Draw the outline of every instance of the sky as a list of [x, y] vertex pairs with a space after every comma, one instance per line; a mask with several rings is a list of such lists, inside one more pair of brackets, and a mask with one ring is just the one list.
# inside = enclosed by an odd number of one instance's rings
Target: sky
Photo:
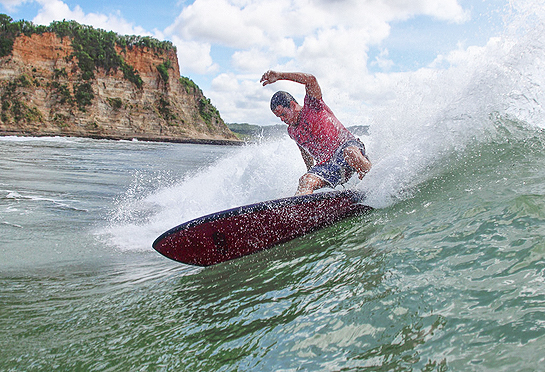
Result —
[[281, 123], [269, 110], [269, 99], [276, 90], [288, 90], [301, 102], [304, 96], [304, 87], [292, 82], [281, 82], [263, 87], [259, 82], [261, 75], [268, 70], [309, 72], [316, 76], [322, 88], [324, 99], [346, 126], [366, 124], [366, 111], [394, 98], [396, 82], [402, 77], [406, 82], [407, 76], [451, 68], [462, 55], [470, 55], [473, 48], [482, 47], [502, 32], [504, 20], [515, 0], [181, 0], [130, 0], [0, 0], [0, 13], [6, 13], [16, 21], [22, 19], [46, 26], [53, 21], [71, 20], [121, 34], [152, 36], [161, 40], [169, 40], [176, 44], [181, 74], [196, 82], [228, 123], [247, 123], [264, 125]]

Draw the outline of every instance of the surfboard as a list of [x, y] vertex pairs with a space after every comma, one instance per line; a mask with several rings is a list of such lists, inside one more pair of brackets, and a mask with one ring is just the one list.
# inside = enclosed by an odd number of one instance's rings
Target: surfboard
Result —
[[368, 212], [373, 208], [363, 204], [365, 196], [355, 190], [319, 192], [309, 195], [282, 198], [239, 207], [207, 215], [184, 223], [171, 229], [160, 236], [153, 242], [153, 248], [166, 257], [182, 263], [199, 266], [208, 266], [234, 259], [267, 249], [332, 224], [344, 218]]

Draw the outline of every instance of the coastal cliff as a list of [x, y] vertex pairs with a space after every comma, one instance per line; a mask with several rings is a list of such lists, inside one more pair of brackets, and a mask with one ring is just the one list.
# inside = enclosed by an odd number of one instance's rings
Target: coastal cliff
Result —
[[52, 135], [120, 139], [138, 139], [162, 141], [228, 143], [238, 140], [224, 123], [219, 113], [193, 81], [180, 75], [176, 49], [170, 42], [163, 42], [147, 37], [123, 36], [81, 25], [75, 22], [55, 22], [48, 26], [36, 26], [26, 21], [14, 22], [7, 15], [0, 15], [0, 134], [31, 135]]

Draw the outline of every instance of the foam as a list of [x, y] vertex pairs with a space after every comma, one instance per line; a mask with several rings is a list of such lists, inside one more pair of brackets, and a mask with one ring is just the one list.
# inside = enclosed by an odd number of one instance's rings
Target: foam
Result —
[[[356, 187], [368, 193], [368, 204], [377, 208], [384, 208], [408, 197], [418, 185], [434, 176], [445, 159], [461, 153], [475, 141], [485, 142], [498, 135], [495, 123], [503, 118], [516, 121], [535, 128], [545, 128], [545, 73], [545, 13], [532, 2], [521, 2], [514, 10], [503, 34], [493, 38], [483, 47], [471, 47], [438, 59], [433, 66], [413, 72], [393, 74], [387, 80], [395, 86], [396, 98], [382, 105], [364, 109], [371, 125], [370, 136], [362, 137], [374, 167], [362, 182], [352, 179], [349, 187]], [[298, 179], [305, 171], [298, 149], [288, 137], [274, 141], [243, 147], [209, 167], [174, 184], [160, 188], [142, 198], [120, 201], [108, 232], [114, 245], [123, 249], [148, 249], [152, 241], [165, 230], [196, 217], [241, 205], [292, 195], [295, 191]]]
[[244, 146], [212, 165], [171, 185], [160, 188], [140, 198], [133, 197], [119, 200], [109, 227], [101, 232], [111, 236], [110, 242], [121, 249], [149, 249], [150, 244], [159, 234], [183, 222], [211, 213], [260, 201], [293, 195], [296, 189], [298, 179], [305, 169], [296, 145], [288, 137], [278, 141]]

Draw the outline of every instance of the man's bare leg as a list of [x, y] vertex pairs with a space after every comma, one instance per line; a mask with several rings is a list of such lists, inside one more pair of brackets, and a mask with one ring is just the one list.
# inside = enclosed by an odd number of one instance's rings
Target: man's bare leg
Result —
[[312, 194], [316, 190], [321, 188], [327, 186], [327, 183], [322, 179], [310, 173], [307, 173], [301, 177], [299, 181], [299, 186], [297, 191], [295, 195], [297, 196], [302, 195]]
[[355, 146], [349, 146], [343, 150], [343, 155], [348, 164], [354, 168], [357, 172], [361, 180], [365, 175], [365, 174], [369, 172], [372, 166], [371, 162], [364, 156], [359, 148]]

